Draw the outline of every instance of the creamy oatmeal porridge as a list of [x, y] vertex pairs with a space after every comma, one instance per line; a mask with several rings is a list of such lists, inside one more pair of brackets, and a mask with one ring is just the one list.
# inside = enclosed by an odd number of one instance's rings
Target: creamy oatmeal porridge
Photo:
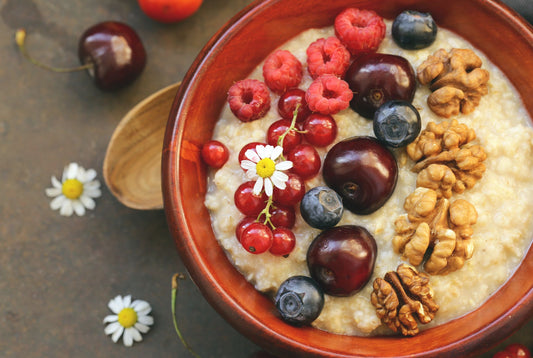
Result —
[[[483, 67], [490, 72], [488, 94], [482, 97], [480, 104], [471, 114], [452, 117], [476, 130], [475, 142], [481, 145], [487, 153], [486, 170], [482, 178], [474, 187], [454, 197], [467, 199], [479, 213], [473, 236], [475, 250], [472, 258], [460, 269], [447, 275], [432, 275], [430, 280], [435, 300], [440, 307], [433, 321], [424, 327], [441, 324], [471, 311], [483, 303], [512, 273], [520, 262], [533, 236], [533, 132], [528, 115], [517, 93], [499, 69], [492, 64], [485, 56], [460, 37], [441, 28], [434, 43], [429, 48], [413, 51], [402, 50], [394, 42], [390, 35], [391, 22], [386, 20], [387, 34], [377, 51], [404, 56], [415, 69], [431, 54], [440, 49], [462, 48], [473, 49], [483, 62]], [[223, 167], [210, 173], [205, 204], [210, 211], [214, 233], [233, 264], [258, 290], [273, 295], [284, 280], [294, 275], [309, 275], [306, 260], [307, 249], [320, 230], [311, 228], [298, 214], [295, 225], [296, 247], [287, 259], [269, 254], [253, 255], [243, 249], [235, 236], [235, 227], [243, 216], [234, 205], [233, 196], [238, 186], [247, 180], [237, 157], [242, 146], [252, 141], [265, 142], [266, 127], [280, 118], [275, 108], [279, 96], [271, 94], [272, 105], [266, 116], [259, 120], [245, 123], [239, 121], [226, 104], [215, 129], [213, 138], [225, 144], [230, 152], [230, 158]], [[413, 163], [405, 154], [405, 149], [395, 149], [399, 168], [398, 181], [394, 193], [382, 208], [369, 215], [356, 215], [346, 210], [339, 225], [352, 224], [363, 226], [374, 236], [378, 247], [376, 263], [371, 279], [362, 290], [350, 297], [337, 297], [326, 295], [324, 308], [313, 324], [317, 328], [339, 334], [356, 335], [369, 335], [386, 333], [370, 300], [373, 279], [395, 269], [404, 260], [393, 250], [392, 239], [395, 235], [394, 219], [405, 213], [403, 207], [404, 199], [415, 190], [416, 174], [411, 171]], [[337, 141], [354, 136], [366, 135], [373, 136], [372, 121], [361, 117], [349, 108], [334, 115], [338, 128]], [[305, 67], [307, 46], [317, 39], [335, 35], [331, 27], [322, 29], [309, 29], [279, 48], [291, 51]], [[443, 119], [429, 110], [426, 100], [430, 92], [427, 86], [418, 85], [413, 104], [420, 112], [423, 128], [430, 122], [442, 123]], [[307, 189], [324, 184], [321, 173], [305, 183]], [[299, 87], [305, 90], [313, 80], [304, 70], [304, 77]], [[248, 77], [262, 80], [261, 64]], [[327, 148], [318, 149], [322, 159], [331, 145]]]

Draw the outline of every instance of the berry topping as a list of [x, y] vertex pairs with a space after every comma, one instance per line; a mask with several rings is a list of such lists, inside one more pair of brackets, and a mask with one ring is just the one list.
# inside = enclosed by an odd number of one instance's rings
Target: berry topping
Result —
[[302, 64], [300, 62], [292, 53], [286, 50], [277, 50], [268, 56], [265, 61], [263, 67], [263, 76], [268, 87], [274, 92], [278, 94], [281, 94], [291, 87], [296, 87], [300, 84], [303, 74]]
[[323, 292], [317, 283], [309, 277], [303, 276], [294, 276], [289, 278], [281, 284], [275, 298], [275, 305], [281, 315], [283, 320], [290, 324], [298, 326], [311, 324], [320, 314], [324, 305], [324, 296]]
[[293, 250], [296, 243], [296, 239], [294, 233], [290, 229], [282, 227], [278, 227], [272, 231], [273, 235], [273, 241], [271, 246], [269, 250], [270, 253], [277, 256], [286, 256], [290, 254]]
[[348, 107], [353, 97], [353, 93], [346, 82], [333, 75], [322, 75], [313, 81], [306, 92], [306, 100], [310, 110], [323, 114], [334, 114]]
[[[290, 129], [291, 127], [291, 121], [286, 119], [280, 119], [270, 125], [267, 131], [267, 143], [273, 146], [281, 145], [283, 148], [283, 152], [286, 153], [290, 152], [295, 146], [301, 143], [302, 139], [302, 135], [294, 129]], [[279, 142], [282, 135], [284, 135], [283, 137], [282, 143]], [[284, 136], [285, 131], [288, 133]]]
[[305, 193], [305, 184], [303, 180], [297, 174], [289, 172], [287, 174], [289, 178], [286, 182], [286, 185], [285, 189], [280, 189], [275, 187], [273, 191], [273, 199], [276, 204], [280, 205], [289, 206], [293, 206], [300, 202], [303, 197]]
[[253, 194], [255, 183], [254, 181], [249, 181], [240, 185], [237, 189], [234, 195], [234, 201], [236, 206], [239, 211], [245, 215], [250, 216], [257, 216], [264, 208], [268, 199], [264, 191], [259, 194]]
[[421, 119], [418, 110], [408, 102], [399, 100], [394, 100], [385, 103], [377, 109], [374, 115], [373, 124], [374, 133], [379, 140], [386, 145], [392, 147], [397, 148], [405, 146], [413, 141], [419, 134], [421, 130]]
[[273, 239], [273, 234], [271, 229], [265, 224], [259, 222], [255, 222], [248, 225], [243, 231], [241, 235], [240, 241], [243, 247], [249, 252], [255, 254], [259, 254], [269, 250], [272, 245]]
[[266, 85], [261, 81], [253, 79], [244, 79], [233, 84], [230, 88], [228, 94], [228, 102], [231, 110], [237, 118], [244, 122], [252, 121], [263, 117], [268, 111], [270, 107], [270, 93]]
[[402, 48], [412, 50], [425, 48], [432, 44], [435, 41], [438, 29], [436, 24], [430, 13], [424, 13], [412, 10], [405, 10], [396, 17], [392, 25], [392, 36], [395, 42]]
[[305, 98], [305, 91], [298, 88], [293, 88], [288, 90], [279, 97], [278, 104], [278, 112], [282, 118], [292, 120], [295, 111], [297, 106], [299, 105], [296, 120], [298, 122], [304, 121], [311, 112], [308, 107]]
[[312, 227], [323, 230], [334, 226], [341, 220], [344, 210], [342, 199], [334, 190], [323, 186], [311, 188], [304, 196], [300, 205], [300, 211], [303, 219]]
[[350, 53], [337, 37], [333, 37], [326, 38], [321, 38], [312, 43], [307, 49], [307, 58], [308, 70], [312, 78], [314, 79], [323, 74], [332, 74], [342, 78], [350, 63]]
[[310, 179], [315, 176], [319, 172], [321, 165], [321, 159], [319, 154], [316, 149], [312, 146], [304, 143], [296, 146], [288, 155], [288, 160], [292, 162], [293, 166], [292, 171], [298, 175], [304, 180]]
[[226, 146], [222, 143], [216, 140], [212, 140], [207, 142], [202, 146], [201, 153], [202, 158], [205, 163], [211, 167], [218, 169], [222, 167], [227, 161], [229, 157], [229, 151]]
[[240, 163], [244, 160], [247, 159], [245, 154], [248, 149], [251, 149], [255, 151], [257, 146], [260, 145], [266, 146], [266, 143], [258, 142], [251, 142], [242, 147], [243, 148], [239, 151], [238, 158], [239, 163]]
[[332, 143], [336, 137], [338, 131], [336, 122], [331, 115], [324, 115], [319, 113], [315, 113], [308, 116], [303, 125], [303, 130], [304, 136], [307, 141], [313, 145], [317, 147], [324, 147]]
[[257, 221], [256, 220], [255, 218], [250, 216], [246, 216], [240, 220], [236, 227], [235, 233], [238, 240], [240, 243], [242, 234], [247, 227], [251, 224]]
[[338, 15], [335, 20], [334, 25], [336, 35], [346, 47], [351, 54], [355, 55], [362, 52], [375, 52], [378, 48], [385, 36], [386, 26], [382, 18], [373, 11], [369, 10], [361, 10], [354, 8], [347, 8]]
[[296, 218], [296, 215], [293, 207], [281, 206], [277, 206], [270, 209], [270, 221], [274, 227], [284, 227], [290, 229], [294, 227]]

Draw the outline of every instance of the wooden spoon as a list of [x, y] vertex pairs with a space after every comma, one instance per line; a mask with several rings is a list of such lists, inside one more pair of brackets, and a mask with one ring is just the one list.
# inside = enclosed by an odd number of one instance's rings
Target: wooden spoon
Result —
[[166, 124], [174, 98], [180, 83], [176, 83], [162, 89], [143, 100], [130, 110], [120, 122], [116, 128], [110, 140], [106, 153], [103, 165], [103, 176], [106, 184], [111, 192], [121, 203], [130, 208], [142, 210], [163, 209], [163, 203], [161, 184], [161, 154]]

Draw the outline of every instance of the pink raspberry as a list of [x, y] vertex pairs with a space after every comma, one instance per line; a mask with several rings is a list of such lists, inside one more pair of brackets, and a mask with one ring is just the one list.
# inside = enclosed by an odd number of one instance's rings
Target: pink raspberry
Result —
[[237, 118], [244, 122], [252, 121], [261, 118], [267, 113], [270, 108], [270, 93], [266, 85], [261, 81], [253, 79], [244, 79], [233, 84], [228, 91], [228, 102], [231, 110]]
[[265, 61], [263, 67], [263, 76], [268, 87], [274, 92], [278, 94], [283, 94], [288, 88], [296, 87], [300, 84], [303, 74], [303, 70], [302, 65], [298, 59], [290, 52], [286, 50], [277, 50], [268, 56]]
[[335, 19], [334, 26], [336, 35], [346, 47], [353, 56], [361, 52], [375, 52], [378, 48], [385, 36], [386, 26], [382, 18], [376, 12], [369, 10], [361, 10], [354, 8], [347, 8], [338, 15]]
[[307, 91], [305, 98], [308, 104], [308, 106], [313, 112], [317, 112], [325, 115], [338, 113], [340, 111], [347, 108], [353, 96], [353, 94], [347, 83], [334, 75], [327, 74], [318, 77], [312, 82]]
[[306, 51], [308, 68], [309, 72], [313, 79], [315, 79], [319, 76], [325, 74], [332, 74], [340, 77], [344, 76], [345, 73], [350, 64], [350, 53], [340, 41], [337, 37], [324, 38], [320, 38], [311, 44]]

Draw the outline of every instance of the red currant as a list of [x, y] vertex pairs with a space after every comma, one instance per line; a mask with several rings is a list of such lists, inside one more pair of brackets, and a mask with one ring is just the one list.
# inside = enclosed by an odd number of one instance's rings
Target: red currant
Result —
[[202, 146], [201, 153], [202, 158], [206, 164], [212, 167], [217, 169], [222, 167], [227, 161], [229, 157], [229, 151], [226, 146], [222, 143], [215, 140], [211, 140], [206, 143]]
[[296, 243], [296, 239], [294, 233], [290, 229], [282, 227], [278, 227], [272, 231], [273, 235], [273, 241], [271, 246], [269, 250], [273, 255], [280, 256], [285, 256], [290, 254], [294, 248]]
[[258, 142], [251, 142], [242, 147], [238, 155], [238, 159], [239, 163], [246, 158], [245, 154], [248, 149], [251, 149], [255, 151], [255, 149], [257, 146], [258, 145], [266, 145], [266, 143]]
[[276, 146], [282, 144], [285, 153], [290, 152], [296, 145], [300, 144], [302, 139], [302, 135], [294, 130], [291, 130], [284, 136], [283, 143], [279, 143], [279, 137], [285, 133], [289, 129], [291, 125], [291, 121], [286, 119], [280, 119], [270, 125], [267, 131], [267, 143], [273, 146]]
[[273, 234], [271, 229], [266, 225], [262, 223], [258, 222], [254, 222], [247, 226], [242, 233], [241, 238], [241, 243], [244, 248], [249, 252], [255, 254], [259, 254], [269, 250], [272, 245], [273, 239]]
[[290, 228], [294, 227], [295, 222], [296, 218], [295, 211], [293, 207], [283, 206], [277, 206], [269, 211], [271, 215], [270, 220], [274, 227], [281, 227]]
[[236, 236], [239, 242], [241, 241], [241, 237], [243, 232], [251, 223], [256, 222], [256, 218], [250, 216], [246, 216], [240, 220], [236, 227]]
[[305, 194], [305, 186], [304, 182], [301, 177], [294, 173], [289, 172], [287, 174], [289, 178], [286, 183], [286, 189], [280, 189], [274, 186], [273, 195], [273, 199], [275, 203], [280, 205], [287, 206], [293, 206], [300, 202]]
[[239, 211], [245, 215], [250, 216], [256, 216], [265, 208], [268, 198], [264, 192], [258, 195], [253, 194], [254, 181], [249, 181], [240, 185], [237, 189], [234, 195], [234, 200], [235, 204]]
[[306, 144], [300, 144], [295, 147], [288, 155], [288, 160], [292, 161], [293, 165], [292, 171], [300, 176], [304, 180], [310, 179], [315, 176], [319, 172], [321, 165], [321, 160], [320, 156], [316, 150], [312, 145]]
[[326, 115], [315, 113], [307, 117], [303, 125], [304, 136], [307, 141], [311, 144], [317, 147], [323, 147], [328, 145], [333, 142], [337, 135], [337, 127], [336, 123], [334, 119], [331, 115]]
[[292, 120], [297, 105], [300, 104], [296, 120], [298, 122], [304, 121], [311, 112], [307, 105], [305, 98], [305, 91], [298, 88], [293, 88], [288, 90], [280, 96], [278, 103], [278, 112], [282, 118]]

